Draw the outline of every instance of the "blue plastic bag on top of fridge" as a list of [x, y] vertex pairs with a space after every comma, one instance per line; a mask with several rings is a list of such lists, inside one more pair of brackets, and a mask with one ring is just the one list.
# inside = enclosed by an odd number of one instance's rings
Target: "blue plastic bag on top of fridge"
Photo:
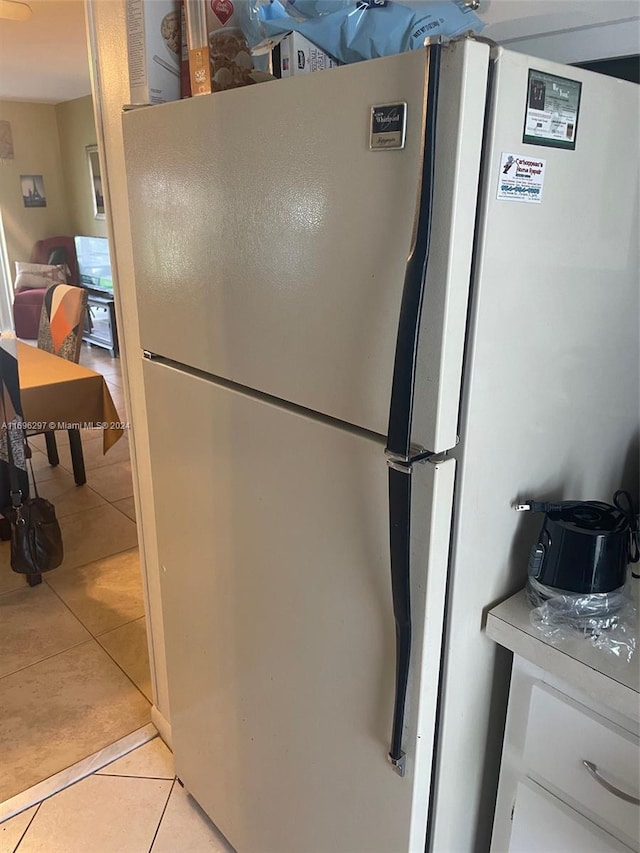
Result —
[[264, 38], [292, 31], [298, 32], [341, 63], [349, 63], [396, 54], [422, 47], [426, 37], [439, 35], [454, 37], [470, 31], [479, 32], [485, 26], [475, 13], [460, 0], [338, 0], [253, 0], [252, 24], [258, 23]]

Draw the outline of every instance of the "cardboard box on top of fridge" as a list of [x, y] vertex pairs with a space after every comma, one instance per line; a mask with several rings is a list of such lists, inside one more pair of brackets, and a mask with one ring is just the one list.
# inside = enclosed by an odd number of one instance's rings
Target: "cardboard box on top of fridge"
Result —
[[282, 78], [319, 71], [338, 66], [340, 64], [301, 34], [291, 31], [265, 40], [255, 47], [252, 51], [254, 55], [260, 55], [266, 53], [270, 55], [270, 71], [277, 77]]
[[239, 17], [236, 13], [234, 3], [230, 0], [205, 0], [206, 8], [206, 21], [211, 68], [211, 91], [215, 92], [247, 85], [257, 82], [254, 73], [254, 65], [247, 40], [240, 26]]
[[157, 104], [180, 99], [181, 28], [180, 23], [180, 0], [127, 0], [126, 9], [128, 56], [131, 104]]
[[277, 66], [274, 73], [282, 78], [324, 70], [334, 67], [340, 64], [298, 32], [290, 32], [285, 35], [276, 48], [276, 55], [279, 60], [279, 76]]

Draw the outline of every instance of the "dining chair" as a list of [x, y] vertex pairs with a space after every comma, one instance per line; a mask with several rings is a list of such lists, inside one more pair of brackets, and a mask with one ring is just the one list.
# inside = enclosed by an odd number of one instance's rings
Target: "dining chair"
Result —
[[[88, 295], [86, 289], [65, 284], [55, 284], [47, 289], [42, 307], [37, 344], [38, 348], [78, 364], [81, 348], [84, 320], [86, 316]], [[74, 479], [77, 485], [86, 483], [86, 477], [80, 432], [78, 428], [69, 428], [68, 432]], [[51, 466], [59, 465], [59, 459], [54, 431], [44, 430], [48, 459]]]

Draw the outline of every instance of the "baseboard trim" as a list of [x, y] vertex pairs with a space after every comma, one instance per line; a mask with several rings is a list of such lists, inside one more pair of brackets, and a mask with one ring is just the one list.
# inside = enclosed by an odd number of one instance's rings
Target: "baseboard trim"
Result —
[[159, 732], [153, 724], [149, 723], [112, 744], [83, 759], [0, 804], [0, 824], [23, 811], [37, 804], [86, 777], [156, 737]]
[[156, 706], [152, 704], [151, 709], [151, 719], [157, 730], [161, 738], [172, 752], [172, 734], [171, 725], [164, 715], [160, 712]]

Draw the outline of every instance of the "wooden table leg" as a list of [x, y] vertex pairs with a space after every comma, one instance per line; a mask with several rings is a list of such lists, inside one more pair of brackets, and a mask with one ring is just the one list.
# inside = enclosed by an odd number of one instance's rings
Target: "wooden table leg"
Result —
[[81, 485], [86, 483], [86, 476], [84, 462], [81, 439], [80, 433], [78, 429], [69, 429], [68, 431], [70, 448], [74, 478], [76, 485]]

